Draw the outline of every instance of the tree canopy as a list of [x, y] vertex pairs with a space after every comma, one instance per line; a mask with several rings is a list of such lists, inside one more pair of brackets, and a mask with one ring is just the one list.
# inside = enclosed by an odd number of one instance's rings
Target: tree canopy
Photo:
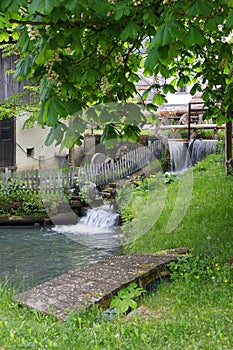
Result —
[[[137, 94], [135, 84], [139, 79], [139, 68], [147, 75], [164, 76], [164, 85], [154, 84], [157, 90], [152, 103], [148, 107], [153, 109], [164, 102], [166, 93], [175, 91], [185, 85], [192, 84], [191, 94], [202, 91], [204, 100], [208, 107], [207, 117], [215, 116], [220, 124], [226, 120], [226, 112], [233, 109], [232, 55], [233, 0], [162, 0], [2, 0], [0, 4], [0, 42], [16, 42], [19, 58], [14, 76], [22, 80], [30, 78], [34, 81], [40, 83], [40, 112], [38, 118], [39, 124], [51, 126], [51, 131], [47, 140], [48, 144], [56, 140], [64, 146], [71, 147], [75, 143], [79, 143], [86, 126], [82, 119], [92, 120], [99, 124], [108, 124], [107, 132], [114, 130], [113, 123], [124, 123], [124, 130], [131, 135], [137, 134], [137, 128], [144, 116], [130, 103], [124, 104]], [[112, 106], [118, 102], [122, 102], [121, 108], [110, 112], [106, 106]], [[67, 126], [66, 118], [70, 119], [70, 127]]]

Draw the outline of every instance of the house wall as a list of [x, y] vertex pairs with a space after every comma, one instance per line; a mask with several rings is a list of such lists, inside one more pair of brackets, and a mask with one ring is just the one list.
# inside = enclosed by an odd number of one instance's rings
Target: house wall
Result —
[[16, 166], [18, 170], [38, 169], [43, 168], [47, 169], [52, 168], [58, 168], [67, 163], [68, 150], [65, 149], [61, 152], [59, 151], [60, 147], [53, 144], [47, 148], [44, 144], [50, 128], [43, 128], [36, 123], [34, 127], [27, 129], [23, 129], [24, 123], [28, 116], [21, 116], [16, 117], [16, 150]]

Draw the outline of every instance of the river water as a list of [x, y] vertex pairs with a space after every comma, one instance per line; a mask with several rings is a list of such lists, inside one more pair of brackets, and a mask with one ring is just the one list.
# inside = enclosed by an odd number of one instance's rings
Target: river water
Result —
[[56, 226], [51, 228], [43, 229], [39, 227], [4, 227], [0, 228], [0, 278], [3, 282], [7, 281], [8, 286], [12, 286], [21, 291], [44, 282], [68, 271], [86, 265], [92, 264], [104, 258], [121, 253], [118, 237], [118, 233], [117, 228], [101, 228], [89, 226], [82, 223], [77, 223], [76, 225]]

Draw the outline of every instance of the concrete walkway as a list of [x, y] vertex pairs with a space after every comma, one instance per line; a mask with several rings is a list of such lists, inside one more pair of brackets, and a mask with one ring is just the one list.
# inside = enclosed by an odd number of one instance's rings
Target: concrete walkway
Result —
[[177, 260], [177, 255], [173, 254], [160, 255], [152, 254], [133, 254], [127, 255], [110, 257], [94, 264], [79, 268], [73, 271], [69, 271], [62, 275], [19, 294], [15, 298], [20, 304], [24, 304], [30, 308], [54, 315], [57, 319], [65, 320], [72, 311], [77, 312], [84, 308], [87, 308], [94, 304], [98, 304], [101, 308], [107, 308], [113, 296], [121, 289], [133, 282], [135, 282], [140, 286], [144, 287], [154, 280], [162, 278], [169, 275], [167, 264]]

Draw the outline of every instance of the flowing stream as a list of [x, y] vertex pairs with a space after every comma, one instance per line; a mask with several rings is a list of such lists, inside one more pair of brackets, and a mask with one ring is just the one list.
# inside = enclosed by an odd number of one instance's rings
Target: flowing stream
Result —
[[[118, 215], [103, 207], [98, 210], [96, 208], [92, 209], [88, 212], [86, 217], [82, 218], [76, 225], [61, 225], [46, 229], [30, 227], [0, 227], [0, 280], [5, 281], [19, 290], [23, 290], [44, 282], [68, 271], [86, 265], [94, 263], [102, 259], [112, 255], [120, 254], [119, 233], [116, 226]], [[100, 216], [97, 220], [98, 215]]]
[[215, 152], [216, 140], [194, 140], [189, 141], [168, 140], [171, 164], [171, 172], [177, 172], [185, 170], [185, 169], [194, 165], [200, 161], [208, 155]]

